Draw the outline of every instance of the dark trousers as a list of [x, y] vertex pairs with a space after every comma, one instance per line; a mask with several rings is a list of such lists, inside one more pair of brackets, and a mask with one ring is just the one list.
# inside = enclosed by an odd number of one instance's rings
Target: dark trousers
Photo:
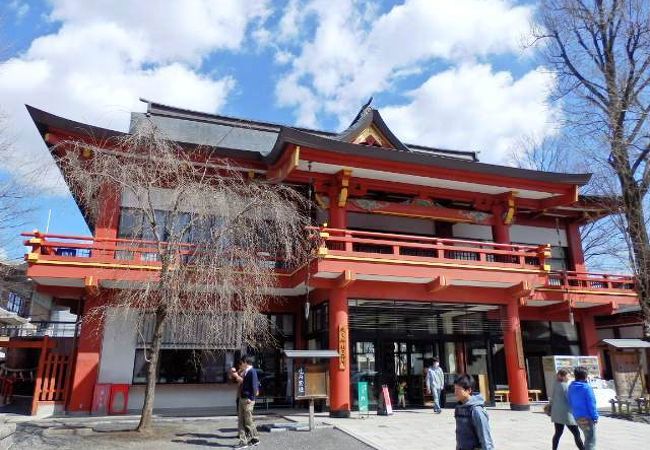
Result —
[[[581, 438], [579, 430], [577, 425], [566, 425], [566, 426], [573, 435], [575, 443], [578, 449], [585, 450], [585, 448]], [[554, 423], [555, 429], [555, 433], [552, 440], [553, 450], [557, 450], [561, 436], [562, 436], [565, 426], [564, 424]]]

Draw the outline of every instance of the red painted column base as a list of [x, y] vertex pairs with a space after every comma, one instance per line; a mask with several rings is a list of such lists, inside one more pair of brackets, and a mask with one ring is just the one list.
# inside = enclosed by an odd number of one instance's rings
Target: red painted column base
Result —
[[84, 313], [85, 317], [81, 327], [76, 354], [74, 360], [74, 369], [70, 386], [71, 391], [67, 406], [67, 411], [74, 413], [90, 413], [92, 409], [92, 404], [95, 386], [98, 378], [102, 337], [103, 320], [99, 317], [88, 318], [87, 315], [92, 308], [99, 303], [98, 297], [89, 297], [84, 308]]
[[523, 411], [530, 410], [528, 394], [528, 387], [525, 368], [525, 364], [523, 360], [523, 346], [521, 336], [521, 331], [517, 301], [513, 299], [505, 308], [504, 347], [510, 396], [510, 406], [512, 410]]
[[329, 307], [329, 347], [333, 350], [341, 351], [339, 339], [339, 331], [343, 328], [345, 337], [343, 362], [338, 358], [332, 358], [330, 361], [330, 417], [349, 417], [351, 408], [350, 395], [349, 340], [348, 315], [348, 310], [346, 290], [343, 288], [338, 288], [330, 290]]

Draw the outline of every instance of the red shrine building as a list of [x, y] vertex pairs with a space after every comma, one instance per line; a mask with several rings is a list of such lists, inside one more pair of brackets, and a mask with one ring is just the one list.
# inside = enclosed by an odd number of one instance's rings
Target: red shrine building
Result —
[[[579, 227], [606, 214], [595, 199], [578, 194], [591, 175], [543, 172], [481, 163], [474, 152], [448, 150], [401, 142], [374, 108], [367, 104], [344, 132], [332, 133], [196, 112], [150, 102], [146, 114], [168, 138], [187, 146], [208, 146], [254, 176], [295, 186], [311, 194], [314, 201], [313, 225], [320, 228], [322, 244], [311, 262], [291, 272], [278, 271], [278, 285], [267, 311], [278, 337], [278, 346], [256, 351], [264, 405], [293, 405], [294, 362], [284, 357], [281, 349], [337, 349], [339, 356], [329, 362], [330, 413], [344, 417], [357, 407], [357, 381], [369, 382], [371, 407], [384, 384], [392, 391], [401, 380], [408, 382], [407, 402], [423, 406], [428, 399], [424, 387], [424, 371], [431, 359], [438, 356], [449, 383], [455, 374], [468, 373], [476, 377], [479, 388], [488, 401], [505, 400], [495, 392], [505, 392], [513, 410], [527, 410], [531, 399], [545, 394], [542, 357], [548, 355], [599, 355], [596, 319], [638, 302], [632, 277], [588, 272], [582, 250]], [[42, 343], [38, 373], [34, 395], [35, 409], [48, 404], [71, 413], [91, 413], [97, 409], [98, 398], [117, 386], [126, 396], [125, 410], [138, 410], [143, 404], [145, 365], [143, 348], [150, 336], [107, 320], [82, 324], [76, 336], [58, 345], [56, 336]], [[101, 218], [88, 224], [93, 236], [73, 236], [26, 233], [28, 273], [40, 294], [51, 296], [54, 305], [66, 306], [80, 317], [94, 305], [100, 305], [127, 274], [134, 276], [130, 264], [156, 271], [156, 262], [136, 252], [129, 260], [102, 249], [124, 242], [139, 216], [123, 193], [106, 197]], [[174, 408], [233, 408], [234, 389], [225, 378], [235, 354], [247, 348], [229, 348], [199, 363], [187, 364], [190, 355], [207, 350], [193, 348], [187, 342], [165, 342], [162, 349], [155, 407], [159, 410]], [[57, 144], [74, 138], [95, 146], [123, 133], [79, 123], [28, 107], [40, 135], [53, 153]], [[55, 359], [61, 368], [57, 379], [52, 369]], [[144, 115], [132, 113], [132, 124]]]

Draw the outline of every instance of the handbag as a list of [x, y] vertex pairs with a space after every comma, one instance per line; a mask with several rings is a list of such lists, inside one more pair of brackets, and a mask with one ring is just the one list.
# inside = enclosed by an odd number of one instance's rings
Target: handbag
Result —
[[551, 403], [547, 403], [543, 408], [544, 413], [548, 416], [551, 416], [552, 411], [552, 407]]

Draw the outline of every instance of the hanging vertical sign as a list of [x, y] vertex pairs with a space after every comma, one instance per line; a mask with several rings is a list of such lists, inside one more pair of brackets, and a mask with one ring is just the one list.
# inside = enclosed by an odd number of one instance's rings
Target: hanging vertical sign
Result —
[[347, 326], [338, 326], [338, 341], [339, 363], [339, 370], [346, 370], [347, 352], [347, 345], [348, 339]]
[[517, 349], [518, 362], [519, 368], [525, 368], [525, 362], [523, 348], [521, 330], [519, 327], [515, 332], [516, 342], [516, 351]]
[[358, 408], [360, 413], [368, 413], [369, 411], [368, 383], [369, 382], [358, 382]]
[[296, 398], [306, 397], [306, 383], [305, 370], [303, 366], [300, 366], [297, 371], [296, 384]]

